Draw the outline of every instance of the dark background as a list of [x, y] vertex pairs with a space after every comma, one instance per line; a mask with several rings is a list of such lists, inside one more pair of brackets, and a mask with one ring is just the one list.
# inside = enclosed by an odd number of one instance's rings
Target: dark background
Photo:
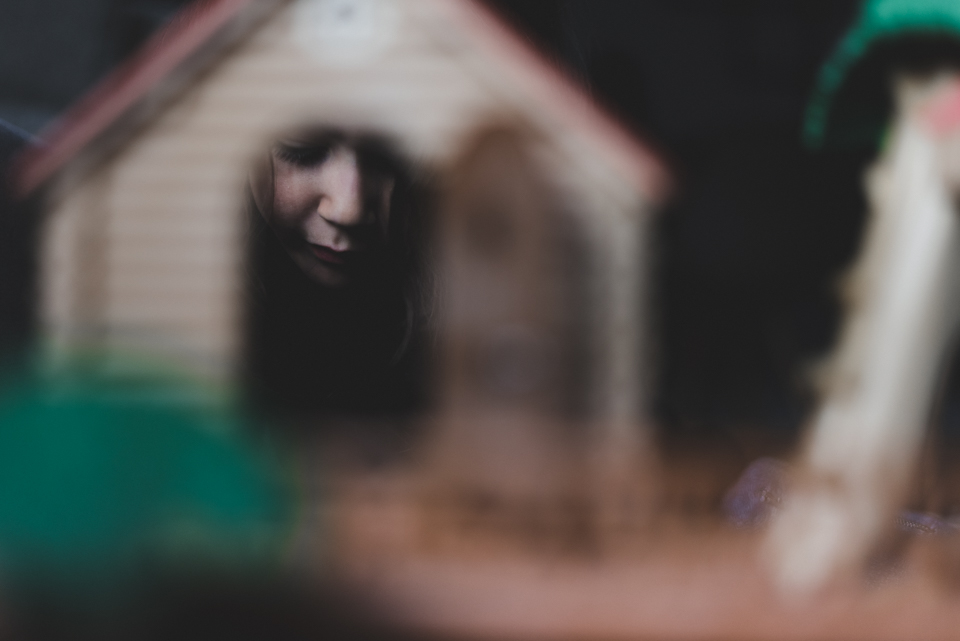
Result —
[[[657, 224], [655, 343], [658, 373], [654, 408], [670, 437], [721, 432], [749, 424], [792, 435], [810, 406], [803, 375], [805, 366], [831, 346], [838, 322], [835, 279], [856, 251], [864, 212], [859, 180], [866, 153], [811, 153], [800, 145], [801, 120], [819, 68], [855, 15], [857, 3], [846, 0], [525, 0], [488, 0], [491, 5], [633, 131], [659, 152], [674, 174], [678, 188]], [[35, 133], [186, 3], [178, 0], [0, 0], [0, 118]]]

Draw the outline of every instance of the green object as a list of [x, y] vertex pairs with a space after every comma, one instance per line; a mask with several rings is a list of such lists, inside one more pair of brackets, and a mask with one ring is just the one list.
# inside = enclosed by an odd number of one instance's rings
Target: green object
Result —
[[112, 380], [89, 376], [64, 376], [53, 379], [33, 379], [8, 386], [0, 398], [0, 574], [7, 583], [89, 589], [93, 586], [117, 587], [147, 564], [155, 568], [208, 562], [236, 567], [277, 562], [293, 527], [294, 503], [281, 467], [249, 440], [242, 417], [221, 404], [203, 402], [189, 382], [166, 377]]
[[856, 22], [822, 69], [804, 122], [804, 141], [811, 148], [876, 146], [880, 143], [890, 118], [892, 105], [890, 95], [891, 74], [900, 66], [913, 65], [925, 68], [947, 62], [960, 60], [960, 0], [866, 0]]

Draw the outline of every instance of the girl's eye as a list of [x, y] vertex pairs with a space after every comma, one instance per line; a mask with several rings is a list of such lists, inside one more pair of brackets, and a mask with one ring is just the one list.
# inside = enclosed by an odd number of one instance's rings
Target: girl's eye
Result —
[[303, 167], [310, 167], [318, 165], [324, 162], [327, 158], [331, 150], [329, 146], [305, 146], [301, 147], [297, 146], [279, 145], [275, 152], [277, 157], [286, 162]]

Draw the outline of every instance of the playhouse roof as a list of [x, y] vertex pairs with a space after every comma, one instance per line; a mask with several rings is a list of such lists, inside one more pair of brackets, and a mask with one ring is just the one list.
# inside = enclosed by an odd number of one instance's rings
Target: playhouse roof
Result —
[[[165, 106], [239, 41], [290, 0], [198, 0], [179, 13], [169, 24], [152, 37], [142, 49], [103, 80], [40, 134], [44, 144], [27, 150], [19, 160], [14, 176], [15, 189], [23, 196], [34, 191], [95, 142], [110, 147]], [[669, 180], [666, 171], [654, 154], [605, 113], [581, 90], [476, 0], [416, 0], [444, 16], [451, 32], [482, 48], [493, 63], [508, 68], [513, 76], [521, 78], [523, 85], [554, 118], [589, 135], [594, 145], [603, 149], [624, 177], [637, 183], [647, 198], [657, 202], [666, 192]]]

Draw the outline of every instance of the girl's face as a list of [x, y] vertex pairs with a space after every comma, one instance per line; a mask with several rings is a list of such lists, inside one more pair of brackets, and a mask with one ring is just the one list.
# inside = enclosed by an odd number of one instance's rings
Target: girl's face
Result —
[[258, 207], [293, 260], [307, 276], [320, 285], [333, 288], [342, 288], [350, 285], [373, 265], [386, 243], [394, 178], [383, 171], [365, 171], [355, 149], [348, 144], [339, 142], [331, 144], [291, 139], [280, 141], [270, 153], [270, 168], [252, 181], [254, 196]]

